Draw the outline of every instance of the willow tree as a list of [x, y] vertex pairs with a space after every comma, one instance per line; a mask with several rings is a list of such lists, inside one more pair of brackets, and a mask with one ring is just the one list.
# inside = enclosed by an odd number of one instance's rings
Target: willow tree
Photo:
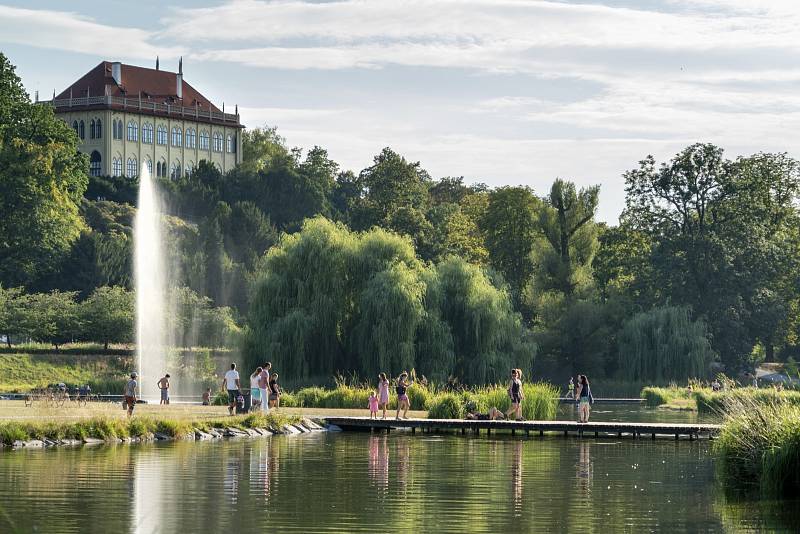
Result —
[[354, 372], [371, 376], [378, 371], [395, 372], [414, 365], [414, 335], [423, 314], [422, 300], [424, 285], [421, 280], [422, 267], [409, 240], [384, 230], [376, 229], [363, 234], [353, 233], [343, 226], [320, 217], [305, 221], [302, 231], [284, 238], [267, 256], [261, 280], [257, 284], [251, 306], [245, 352], [248, 364], [253, 366], [270, 359], [277, 369], [293, 377], [323, 376], [338, 372]]
[[708, 372], [709, 366], [714, 354], [711, 348], [705, 323], [701, 320], [692, 321], [689, 307], [667, 306], [640, 313], [634, 316], [625, 323], [619, 335], [618, 346], [618, 360], [620, 372], [625, 378], [632, 380], [651, 380], [659, 382], [705, 376]]
[[447, 325], [452, 342], [454, 356], [451, 373], [470, 383], [481, 383], [494, 382], [503, 379], [511, 367], [518, 367], [528, 370], [532, 365], [536, 350], [519, 314], [514, 311], [509, 293], [504, 289], [494, 286], [481, 268], [470, 264], [460, 258], [452, 257], [437, 265], [428, 286], [437, 297], [426, 301], [429, 315]]

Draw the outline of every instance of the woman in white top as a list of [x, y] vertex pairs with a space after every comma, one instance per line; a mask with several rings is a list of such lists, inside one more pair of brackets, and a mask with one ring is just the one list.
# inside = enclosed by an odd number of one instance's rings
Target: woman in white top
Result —
[[259, 385], [259, 378], [263, 369], [262, 367], [258, 367], [255, 372], [250, 375], [251, 408], [251, 409], [255, 409], [261, 405], [261, 399]]

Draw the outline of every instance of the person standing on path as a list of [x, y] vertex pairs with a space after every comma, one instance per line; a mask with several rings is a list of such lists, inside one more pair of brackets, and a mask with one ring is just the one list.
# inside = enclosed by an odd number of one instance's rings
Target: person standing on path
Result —
[[236, 371], [236, 364], [231, 362], [230, 370], [226, 372], [222, 383], [223, 389], [227, 391], [229, 400], [229, 404], [228, 406], [230, 415], [233, 415], [240, 389], [240, 379], [238, 371]]
[[130, 376], [130, 380], [126, 384], [124, 392], [124, 398], [127, 409], [127, 414], [129, 418], [131, 417], [136, 403], [138, 383], [136, 379], [138, 374], [134, 372]]
[[579, 399], [579, 409], [580, 423], [588, 423], [590, 414], [590, 404], [593, 403], [593, 398], [586, 375], [579, 375], [577, 398]]
[[262, 367], [258, 367], [250, 376], [251, 407], [251, 410], [257, 409], [262, 402], [260, 392], [259, 381], [261, 373], [263, 369]]
[[523, 395], [521, 379], [521, 371], [518, 369], [511, 369], [511, 378], [508, 391], [511, 402], [511, 407], [506, 413], [506, 415], [509, 419], [522, 420], [522, 413], [521, 404], [523, 399]]
[[386, 373], [382, 372], [379, 375], [379, 392], [378, 399], [379, 409], [383, 409], [383, 414], [382, 419], [386, 419], [386, 414], [388, 406], [389, 400], [389, 388], [390, 384], [387, 377]]
[[268, 412], [270, 407], [269, 398], [269, 390], [268, 392], [270, 378], [270, 374], [272, 366], [271, 362], [266, 362], [263, 367], [258, 381], [258, 386], [260, 390], [260, 396], [262, 401], [261, 408], [264, 413]]
[[396, 387], [396, 392], [398, 396], [398, 401], [396, 419], [400, 420], [400, 411], [403, 410], [403, 419], [408, 419], [407, 413], [410, 408], [410, 401], [407, 393], [407, 389], [411, 384], [406, 380], [408, 376], [407, 372], [402, 372], [398, 379]]
[[169, 400], [170, 376], [168, 373], [158, 381], [158, 386], [160, 390], [160, 405], [169, 405]]
[[270, 393], [269, 398], [270, 408], [276, 408], [276, 409], [280, 407], [280, 399], [281, 391], [280, 387], [278, 383], [278, 379], [279, 375], [277, 373], [273, 373], [271, 378], [269, 382], [269, 387]]

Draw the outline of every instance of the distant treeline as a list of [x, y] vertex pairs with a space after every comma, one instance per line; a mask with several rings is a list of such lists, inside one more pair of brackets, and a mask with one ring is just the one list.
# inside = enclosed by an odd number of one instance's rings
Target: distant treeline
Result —
[[[273, 127], [244, 132], [242, 165], [224, 175], [206, 161], [181, 179], [160, 181], [171, 213], [164, 222], [171, 240], [168, 250], [178, 284], [231, 309], [233, 320], [249, 328], [246, 347], [253, 361], [271, 357], [296, 373], [320, 376], [355, 371], [371, 376], [377, 369], [396, 372], [410, 363], [469, 381], [494, 379], [508, 363], [554, 378], [581, 371], [597, 376], [659, 381], [706, 375], [715, 364], [732, 374], [759, 361], [800, 357], [800, 176], [798, 162], [784, 154], [762, 154], [727, 160], [721, 148], [708, 144], [693, 144], [660, 165], [649, 155], [625, 173], [626, 203], [617, 226], [597, 223], [598, 187], [579, 188], [567, 180], [555, 180], [549, 189], [468, 185], [459, 177], [432, 178], [422, 166], [385, 147], [360, 173], [342, 170], [320, 146], [306, 151], [288, 147]], [[9, 97], [0, 100], [0, 155], [6, 163], [0, 171], [4, 194], [0, 200], [0, 284], [33, 292], [76, 291], [82, 300], [101, 286], [131, 287], [131, 229], [137, 184], [136, 178], [87, 177], [87, 158], [76, 153], [77, 137], [44, 106], [32, 105], [8, 61], [1, 55], [0, 90]]]

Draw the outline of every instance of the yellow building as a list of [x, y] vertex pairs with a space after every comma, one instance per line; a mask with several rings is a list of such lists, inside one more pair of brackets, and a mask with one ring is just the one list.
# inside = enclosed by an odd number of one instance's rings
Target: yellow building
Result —
[[155, 70], [114, 62], [103, 61], [51, 101], [57, 116], [73, 127], [80, 138], [79, 149], [90, 156], [90, 171], [91, 175], [136, 176], [144, 164], [156, 176], [175, 178], [192, 171], [201, 160], [212, 162], [224, 173], [241, 162], [241, 134], [243, 129], [238, 113], [228, 114], [219, 109], [183, 79], [182, 59], [177, 73], [160, 70], [157, 60]]

